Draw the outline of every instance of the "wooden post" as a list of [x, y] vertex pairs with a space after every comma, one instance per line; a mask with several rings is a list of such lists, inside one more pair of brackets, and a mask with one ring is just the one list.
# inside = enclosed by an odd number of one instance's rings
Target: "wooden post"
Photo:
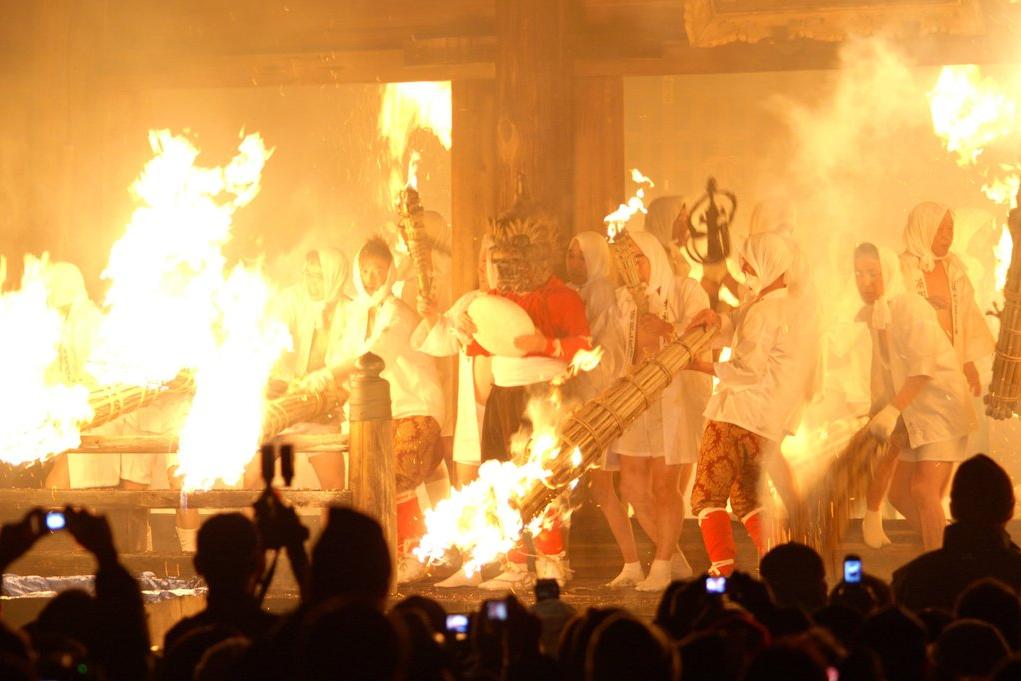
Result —
[[619, 77], [575, 77], [574, 82], [573, 126], [574, 138], [573, 233], [589, 230], [604, 232], [603, 217], [613, 211], [631, 193], [627, 190], [624, 147], [623, 98], [623, 79]]
[[572, 234], [572, 189], [573, 141], [571, 107], [573, 97], [570, 56], [567, 37], [570, 3], [566, 0], [496, 0], [497, 49], [496, 86], [497, 209], [501, 211], [510, 207], [515, 200], [519, 174], [524, 176], [526, 189], [530, 197], [556, 218], [559, 230], [557, 242], [565, 247], [568, 234]]
[[380, 375], [385, 366], [381, 357], [368, 352], [356, 361], [357, 368], [350, 381], [351, 391], [349, 401], [349, 426], [350, 486], [354, 508], [376, 519], [382, 527], [389, 546], [395, 572], [397, 563], [397, 526], [395, 476], [393, 470], [391, 405], [389, 385]]
[[452, 300], [475, 288], [478, 250], [489, 221], [497, 212], [495, 197], [495, 89], [491, 80], [458, 80], [452, 82], [452, 142], [451, 157], [452, 228], [453, 232], [452, 247]]

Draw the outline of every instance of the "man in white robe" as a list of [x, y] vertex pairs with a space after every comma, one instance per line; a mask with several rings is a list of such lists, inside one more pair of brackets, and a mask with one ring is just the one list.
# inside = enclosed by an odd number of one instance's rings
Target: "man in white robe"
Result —
[[941, 326], [935, 310], [920, 295], [902, 289], [898, 264], [893, 252], [863, 243], [855, 250], [855, 273], [858, 290], [866, 307], [858, 317], [867, 323], [873, 340], [873, 416], [868, 427], [873, 434], [888, 443], [899, 459], [890, 494], [891, 502], [921, 534], [924, 550], [934, 550], [940, 546], [946, 519], [940, 502], [954, 464], [965, 457], [968, 434], [975, 430], [977, 423], [966, 379], [960, 368], [958, 356]]

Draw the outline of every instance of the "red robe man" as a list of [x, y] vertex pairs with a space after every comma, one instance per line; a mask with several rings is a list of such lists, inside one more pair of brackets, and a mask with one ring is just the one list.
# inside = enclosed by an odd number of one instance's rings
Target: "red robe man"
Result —
[[[534, 333], [514, 337], [513, 345], [523, 356], [492, 354], [493, 388], [487, 400], [482, 432], [482, 460], [510, 460], [513, 438], [530, 432], [531, 424], [526, 414], [530, 401], [548, 399], [551, 380], [564, 372], [577, 351], [591, 349], [591, 337], [584, 304], [579, 294], [552, 273], [553, 263], [558, 254], [556, 225], [533, 206], [519, 200], [512, 209], [491, 223], [493, 245], [490, 252], [495, 289], [492, 294], [511, 300], [527, 312], [535, 328]], [[555, 522], [535, 538], [537, 577], [566, 581], [567, 572], [563, 565], [564, 547], [559, 523]], [[529, 579], [526, 556], [518, 549], [509, 553], [507, 570], [497, 577], [481, 584], [482, 589], [508, 590]], [[468, 355], [491, 354], [476, 341], [468, 349]]]

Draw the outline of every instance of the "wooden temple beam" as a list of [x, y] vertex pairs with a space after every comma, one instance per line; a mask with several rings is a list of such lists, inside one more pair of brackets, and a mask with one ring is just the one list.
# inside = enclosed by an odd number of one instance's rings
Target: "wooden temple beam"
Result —
[[[69, 505], [100, 509], [115, 508], [178, 508], [182, 506], [182, 498], [189, 508], [226, 509], [250, 507], [262, 491], [255, 490], [208, 490], [191, 492], [184, 495], [178, 490], [143, 490], [97, 489], [67, 490], [59, 489], [1, 489], [0, 494], [0, 507], [27, 508], [31, 507], [60, 508]], [[278, 489], [283, 499], [288, 503], [300, 508], [319, 508], [337, 504], [350, 506], [352, 494], [348, 491], [335, 491]]]

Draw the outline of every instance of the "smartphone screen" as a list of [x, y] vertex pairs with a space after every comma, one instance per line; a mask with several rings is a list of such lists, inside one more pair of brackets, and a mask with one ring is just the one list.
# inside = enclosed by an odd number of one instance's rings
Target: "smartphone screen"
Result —
[[59, 511], [48, 511], [45, 516], [45, 525], [47, 530], [51, 532], [55, 532], [66, 528], [66, 519], [64, 513]]
[[844, 582], [851, 584], [856, 584], [861, 582], [862, 574], [862, 560], [856, 556], [848, 556], [844, 562]]
[[712, 594], [726, 594], [726, 577], [721, 576], [719, 577], [707, 577], [705, 581], [706, 587], [706, 592]]
[[507, 605], [505, 601], [489, 601], [487, 604], [487, 616], [489, 620], [506, 621], [507, 617]]
[[467, 614], [459, 613], [455, 614], [448, 614], [446, 618], [446, 627], [448, 632], [455, 635], [458, 640], [462, 640], [467, 636], [469, 631], [470, 619]]

